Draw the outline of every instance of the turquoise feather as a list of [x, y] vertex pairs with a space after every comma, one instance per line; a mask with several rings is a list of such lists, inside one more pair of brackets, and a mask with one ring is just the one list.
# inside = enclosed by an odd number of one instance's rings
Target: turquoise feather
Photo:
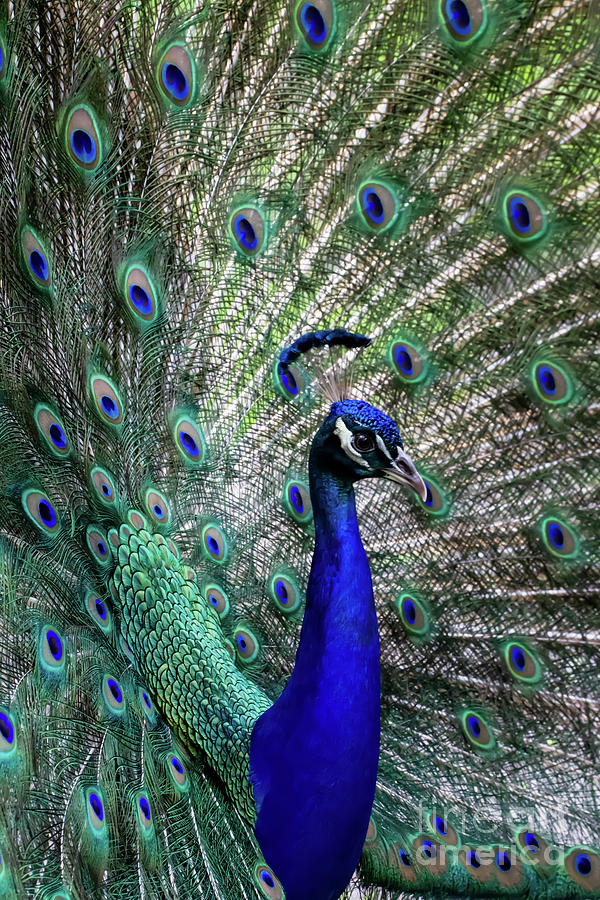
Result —
[[[548, 900], [600, 896], [600, 817], [597, 798], [598, 572], [598, 141], [600, 82], [596, 8], [585, 0], [559, 4], [494, 0], [216, 3], [26, 0], [0, 15], [0, 898], [274, 898], [300, 891], [317, 900], [345, 889], [347, 898], [517, 896]], [[363, 401], [393, 418], [429, 492], [420, 499], [387, 480], [373, 478], [356, 486], [357, 520], [370, 571], [380, 646], [380, 754], [372, 809], [357, 796], [312, 819], [300, 803], [286, 813], [286, 784], [306, 784], [305, 805], [330, 771], [307, 760], [310, 725], [289, 755], [264, 747], [255, 770], [252, 745], [303, 674], [292, 675], [304, 616], [322, 586], [309, 578], [326, 492], [309, 472], [309, 450], [333, 403]], [[346, 676], [357, 689], [356, 653], [345, 654], [334, 629], [335, 662], [318, 678], [333, 695]], [[358, 352], [312, 337], [308, 354], [293, 351], [302, 335], [334, 329], [369, 335], [373, 345]], [[268, 764], [281, 787], [274, 823], [260, 825], [260, 781]], [[299, 875], [290, 877], [272, 845], [286, 846], [286, 821]], [[329, 587], [340, 598], [350, 577], [343, 565]], [[363, 836], [349, 838], [345, 827], [358, 807]], [[332, 727], [336, 740], [340, 770], [351, 742]], [[301, 690], [303, 723], [317, 709]], [[320, 876], [346, 868], [345, 885]]]

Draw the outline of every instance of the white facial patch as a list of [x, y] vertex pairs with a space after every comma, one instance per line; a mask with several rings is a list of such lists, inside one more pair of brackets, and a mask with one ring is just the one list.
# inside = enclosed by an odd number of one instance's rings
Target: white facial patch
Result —
[[345, 424], [342, 418], [338, 416], [334, 430], [339, 439], [342, 448], [345, 453], [352, 461], [365, 468], [369, 469], [370, 467], [368, 463], [361, 454], [356, 451], [351, 445], [352, 433]]
[[392, 457], [387, 448], [382, 438], [377, 434], [375, 436], [377, 444], [379, 448], [384, 455], [388, 460], [393, 461]]

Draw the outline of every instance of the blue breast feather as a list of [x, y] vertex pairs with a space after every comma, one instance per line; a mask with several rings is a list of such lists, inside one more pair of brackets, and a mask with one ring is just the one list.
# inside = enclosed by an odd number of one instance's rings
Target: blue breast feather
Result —
[[379, 641], [369, 565], [359, 535], [353, 490], [312, 473], [311, 484], [316, 535], [315, 550], [307, 591], [306, 611], [294, 671], [280, 699], [259, 718], [252, 735], [250, 754], [251, 775], [258, 816], [255, 831], [265, 858], [283, 884], [287, 900], [335, 900], [346, 887], [361, 854], [371, 812], [379, 757], [380, 697]]

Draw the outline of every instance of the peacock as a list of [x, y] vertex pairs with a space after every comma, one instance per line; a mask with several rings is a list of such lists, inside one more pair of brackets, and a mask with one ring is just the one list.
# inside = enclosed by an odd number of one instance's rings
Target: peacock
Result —
[[184, 900], [398, 900], [411, 897], [515, 897], [548, 900], [600, 897], [599, 331], [600, 245], [600, 20], [594, 0], [123, 0], [7, 0], [0, 19], [0, 900]]

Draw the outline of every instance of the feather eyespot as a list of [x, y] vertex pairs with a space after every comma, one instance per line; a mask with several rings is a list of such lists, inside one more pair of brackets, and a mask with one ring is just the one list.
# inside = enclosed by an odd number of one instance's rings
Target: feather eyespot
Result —
[[548, 360], [537, 360], [534, 364], [531, 371], [531, 380], [537, 397], [546, 403], [556, 405], [567, 403], [573, 396], [574, 390], [573, 381], [566, 369], [557, 362], [552, 362]]
[[86, 595], [85, 606], [90, 616], [93, 620], [105, 633], [109, 633], [111, 629], [111, 617], [110, 612], [105, 603], [98, 595], [91, 591]]
[[96, 561], [102, 565], [107, 565], [112, 561], [112, 556], [107, 536], [100, 527], [89, 525], [86, 531], [86, 541], [88, 548], [94, 557]]
[[65, 654], [63, 642], [57, 631], [49, 627], [45, 627], [40, 635], [39, 648], [39, 655], [40, 665], [46, 674], [56, 675], [64, 670], [65, 664]]
[[52, 280], [50, 258], [42, 240], [32, 227], [26, 227], [22, 230], [21, 237], [21, 245], [27, 271], [31, 279], [37, 287], [47, 290], [51, 288]]
[[471, 745], [477, 749], [485, 751], [492, 750], [495, 746], [495, 739], [491, 730], [482, 715], [471, 710], [464, 710], [461, 715], [461, 722], [464, 733]]
[[582, 890], [597, 892], [600, 888], [600, 856], [595, 852], [585, 847], [576, 847], [567, 854], [564, 861], [564, 867], [571, 881], [578, 885]]
[[167, 768], [174, 785], [180, 790], [186, 790], [188, 786], [188, 778], [184, 767], [178, 756], [172, 754], [167, 757]]
[[154, 725], [156, 721], [156, 714], [154, 706], [148, 693], [144, 688], [140, 687], [138, 694], [141, 709], [148, 722], [152, 725]]
[[159, 88], [166, 99], [179, 108], [187, 107], [195, 97], [197, 76], [196, 64], [184, 43], [174, 43], [163, 53], [158, 64], [157, 79]]
[[427, 367], [425, 357], [421, 350], [407, 340], [397, 340], [392, 344], [390, 355], [392, 366], [397, 376], [403, 381], [409, 383], [418, 383], [422, 381], [427, 374]]
[[357, 195], [357, 204], [362, 220], [371, 231], [378, 233], [383, 232], [396, 222], [399, 210], [398, 200], [394, 191], [389, 187], [379, 182], [372, 181], [360, 186]]
[[145, 795], [141, 794], [138, 798], [137, 808], [138, 820], [142, 828], [146, 831], [150, 831], [152, 828], [152, 815], [149, 800]]
[[95, 466], [90, 473], [90, 477], [91, 485], [97, 498], [105, 505], [114, 505], [117, 499], [117, 494], [115, 484], [113, 479], [109, 472], [101, 467]]
[[403, 625], [406, 631], [411, 635], [422, 636], [427, 634], [430, 629], [430, 622], [428, 613], [422, 602], [412, 594], [404, 593], [399, 598], [397, 602], [397, 608]]
[[230, 607], [228, 597], [222, 589], [213, 584], [210, 584], [205, 587], [204, 592], [205, 598], [208, 605], [215, 609], [219, 616], [219, 618], [224, 618], [228, 613]]
[[417, 862], [426, 867], [429, 874], [435, 877], [438, 877], [445, 873], [448, 864], [446, 850], [444, 845], [424, 835], [419, 835], [413, 842], [412, 849]]
[[237, 628], [234, 634], [234, 638], [236, 650], [239, 659], [245, 663], [251, 662], [257, 657], [259, 650], [258, 640], [256, 638], [248, 628]]
[[423, 479], [427, 493], [424, 501], [419, 497], [417, 502], [430, 513], [437, 516], [443, 516], [448, 510], [448, 503], [443, 494], [440, 488], [432, 478], [428, 477]]
[[135, 531], [139, 531], [144, 530], [148, 531], [148, 523], [143, 513], [135, 509], [130, 509], [127, 513], [127, 521]]
[[283, 498], [284, 506], [293, 518], [300, 523], [305, 523], [312, 518], [312, 506], [308, 486], [301, 482], [296, 480], [291, 480], [286, 483]]
[[204, 438], [198, 426], [187, 416], [182, 416], [176, 422], [173, 434], [176, 445], [184, 461], [193, 466], [200, 465], [204, 460], [206, 448]]
[[155, 488], [151, 488], [146, 491], [145, 498], [145, 505], [152, 520], [159, 525], [165, 525], [169, 524], [171, 514], [169, 505], [164, 495]]
[[511, 676], [520, 681], [531, 684], [537, 683], [541, 677], [541, 667], [537, 659], [531, 650], [521, 642], [514, 641], [507, 644], [504, 648], [504, 658], [506, 666]]
[[536, 241], [545, 235], [548, 228], [547, 217], [538, 200], [531, 193], [524, 191], [509, 191], [504, 198], [502, 209], [505, 223], [511, 237], [520, 243]]
[[571, 559], [575, 558], [579, 552], [579, 539], [575, 531], [565, 522], [556, 517], [549, 516], [542, 521], [541, 528], [543, 540], [546, 547], [551, 554], [557, 557]]
[[7, 55], [6, 48], [3, 35], [0, 30], [0, 82], [6, 78], [7, 72]]
[[266, 227], [264, 218], [261, 212], [253, 207], [244, 207], [234, 211], [230, 218], [230, 231], [236, 248], [249, 257], [256, 256], [262, 249], [265, 241]]
[[34, 417], [35, 423], [46, 444], [53, 454], [60, 457], [67, 457], [71, 451], [71, 445], [66, 430], [62, 421], [58, 415], [49, 407], [39, 403], [35, 408], [34, 413]]
[[439, 11], [440, 20], [453, 41], [460, 45], [466, 45], [480, 37], [486, 29], [488, 20], [486, 5], [482, 0], [440, 0]]
[[0, 763], [8, 757], [16, 748], [16, 735], [14, 723], [12, 718], [6, 710], [0, 709]]
[[269, 900], [282, 900], [283, 896], [282, 886], [277, 878], [271, 868], [264, 863], [259, 863], [255, 869], [255, 879], [262, 894]]
[[113, 713], [121, 714], [125, 711], [126, 703], [122, 688], [118, 681], [114, 678], [108, 675], [104, 677], [102, 685], [102, 692], [104, 700], [109, 710]]
[[119, 394], [114, 384], [105, 376], [96, 375], [91, 377], [90, 382], [90, 388], [96, 411], [104, 423], [111, 426], [118, 426], [122, 424], [123, 420], [123, 404]]
[[44, 533], [50, 536], [57, 534], [60, 528], [60, 523], [57, 511], [53, 503], [45, 493], [34, 489], [28, 489], [23, 492], [22, 497], [22, 505], [26, 513], [32, 522]]
[[457, 833], [444, 817], [440, 816], [433, 812], [428, 817], [429, 827], [439, 836], [444, 843], [450, 846], [458, 846], [459, 840]]
[[550, 847], [544, 838], [538, 833], [527, 828], [523, 828], [517, 833], [516, 838], [518, 844], [528, 860], [544, 868], [550, 867], [554, 864], [552, 858], [553, 854]]
[[495, 876], [499, 884], [504, 887], [516, 887], [521, 884], [523, 877], [523, 869], [520, 859], [518, 859], [513, 850], [503, 847], [493, 847], [494, 861], [496, 868]]
[[102, 832], [106, 829], [104, 802], [104, 798], [99, 788], [95, 788], [86, 790], [87, 820], [94, 832]]
[[462, 847], [459, 853], [458, 858], [460, 863], [470, 876], [478, 882], [483, 884], [489, 881], [494, 877], [493, 866], [493, 854], [489, 849], [483, 848]]
[[276, 605], [281, 611], [287, 615], [297, 610], [301, 602], [300, 592], [294, 580], [288, 575], [281, 573], [277, 573], [270, 579], [270, 589], [271, 595]]
[[404, 882], [413, 883], [417, 878], [417, 873], [410, 854], [405, 846], [400, 843], [393, 843], [389, 848], [387, 857], [390, 865], [400, 876]]
[[73, 164], [86, 173], [91, 173], [96, 170], [102, 161], [103, 149], [100, 128], [96, 115], [90, 107], [83, 105], [78, 105], [67, 116], [65, 132], [67, 152]]
[[206, 557], [220, 564], [224, 563], [227, 557], [228, 551], [227, 541], [225, 535], [218, 525], [209, 522], [202, 530], [202, 547]]
[[278, 358], [275, 365], [274, 372], [274, 380], [275, 386], [281, 395], [286, 399], [294, 399], [304, 392], [307, 384], [307, 380], [300, 368], [292, 363], [283, 366]]
[[124, 289], [126, 306], [135, 321], [143, 325], [148, 325], [156, 319], [159, 311], [158, 291], [147, 269], [142, 264], [136, 264], [128, 267], [124, 281]]
[[314, 51], [321, 51], [327, 47], [333, 35], [335, 23], [335, 9], [331, 0], [303, 0], [297, 5], [295, 15], [296, 23], [302, 37], [309, 48]]

